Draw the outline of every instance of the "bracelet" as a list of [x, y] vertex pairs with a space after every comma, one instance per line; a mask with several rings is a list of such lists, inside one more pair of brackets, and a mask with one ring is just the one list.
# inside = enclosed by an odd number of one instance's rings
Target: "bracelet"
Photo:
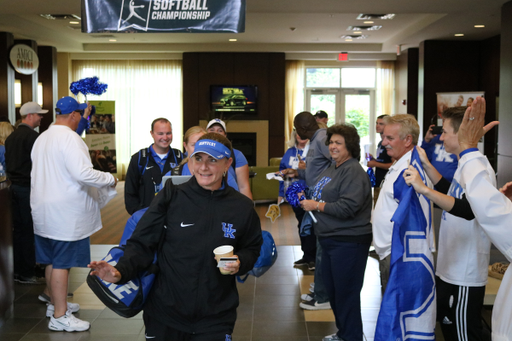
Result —
[[318, 202], [316, 207], [316, 211], [319, 212], [320, 212], [319, 207], [319, 202]]

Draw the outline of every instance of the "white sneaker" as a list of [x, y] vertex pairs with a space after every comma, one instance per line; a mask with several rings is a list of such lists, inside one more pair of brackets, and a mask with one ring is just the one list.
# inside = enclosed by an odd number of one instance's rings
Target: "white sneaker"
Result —
[[342, 339], [338, 336], [336, 335], [338, 334], [334, 334], [326, 336], [321, 340], [324, 341], [341, 341], [344, 339]]
[[[78, 303], [75, 303], [67, 302], [67, 311], [74, 313], [79, 311], [80, 307]], [[49, 317], [53, 316], [55, 309], [54, 305], [50, 303], [48, 303], [47, 306], [46, 317]]]
[[65, 331], [69, 332], [78, 331], [87, 331], [90, 327], [90, 323], [86, 321], [83, 321], [77, 318], [69, 311], [67, 311], [66, 314], [58, 318], [51, 316], [48, 328], [53, 331]]
[[314, 299], [314, 294], [308, 293], [309, 294], [305, 294], [301, 295], [301, 300], [304, 301], [310, 301]]
[[331, 309], [330, 302], [318, 303], [314, 298], [313, 300], [307, 301], [302, 301], [299, 305], [302, 309], [309, 310], [318, 310]]

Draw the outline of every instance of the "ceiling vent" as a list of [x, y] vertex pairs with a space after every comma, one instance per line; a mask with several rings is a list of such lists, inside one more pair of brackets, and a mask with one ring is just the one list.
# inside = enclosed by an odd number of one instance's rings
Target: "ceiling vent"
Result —
[[369, 31], [374, 31], [378, 30], [382, 28], [382, 26], [378, 26], [374, 25], [376, 26], [349, 26], [347, 29], [347, 30], [352, 31], [364, 31], [362, 30]]
[[366, 39], [370, 36], [368, 35], [343, 35], [339, 37], [342, 39], [348, 39], [359, 40]]
[[394, 18], [395, 14], [361, 14], [356, 18], [359, 20], [389, 20]]
[[40, 14], [40, 16], [46, 19], [51, 20], [80, 20], [82, 19], [78, 16], [73, 14]]

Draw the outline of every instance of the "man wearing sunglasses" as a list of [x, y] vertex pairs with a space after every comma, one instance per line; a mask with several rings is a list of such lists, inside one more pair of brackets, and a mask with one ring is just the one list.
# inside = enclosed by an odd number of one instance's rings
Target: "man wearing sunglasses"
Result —
[[14, 273], [15, 281], [28, 284], [44, 284], [44, 280], [38, 281], [34, 272], [36, 264], [35, 257], [33, 224], [32, 217], [30, 213], [30, 190], [32, 162], [30, 156], [35, 141], [39, 134], [34, 129], [40, 125], [42, 118], [48, 111], [35, 102], [26, 102], [20, 109], [20, 113], [22, 121], [18, 128], [6, 139], [5, 144], [6, 173], [11, 182], [12, 200], [13, 239]]

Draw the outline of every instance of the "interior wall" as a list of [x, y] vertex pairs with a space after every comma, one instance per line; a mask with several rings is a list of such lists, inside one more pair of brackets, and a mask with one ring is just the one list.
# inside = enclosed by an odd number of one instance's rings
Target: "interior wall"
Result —
[[407, 65], [408, 55], [408, 50], [404, 50], [397, 58], [395, 62], [395, 103], [396, 113], [402, 114], [407, 112], [407, 106], [401, 103], [408, 100], [407, 91], [408, 84], [407, 83], [407, 73], [408, 69]]
[[[428, 129], [431, 117], [437, 112], [437, 101], [436, 92], [451, 92], [484, 91], [487, 103], [486, 121], [494, 120], [496, 116], [496, 99], [498, 86], [500, 81], [499, 64], [500, 57], [499, 36], [482, 41], [425, 41], [420, 44], [419, 53], [419, 63], [418, 116], [423, 126], [423, 135]], [[496, 155], [494, 151], [496, 139], [494, 133], [485, 136], [485, 152], [492, 164], [496, 165]]]
[[498, 186], [502, 186], [507, 182], [512, 180], [512, 134], [510, 133], [512, 130], [512, 65], [512, 2], [508, 2], [502, 6], [501, 30], [500, 61], [500, 84], [499, 91], [501, 95], [499, 99], [499, 119], [500, 123], [498, 129], [499, 142], [498, 147]]
[[71, 62], [70, 53], [59, 52], [57, 55], [58, 84], [58, 97], [59, 99], [66, 96], [70, 95], [69, 87], [72, 81], [70, 76], [72, 68]]
[[265, 120], [269, 122], [269, 147], [268, 154], [269, 158], [283, 156], [284, 134], [285, 85], [285, 53], [183, 53], [183, 110], [184, 114], [183, 125], [184, 132], [192, 126], [197, 125], [201, 119], [212, 119], [215, 115], [210, 110], [210, 85], [256, 85], [258, 89], [257, 114], [236, 115], [232, 120]]
[[[486, 121], [489, 122], [496, 120], [498, 115], [497, 106], [497, 100], [499, 96], [500, 78], [500, 44], [501, 36], [496, 36], [480, 42], [480, 52], [479, 83], [481, 88], [485, 90], [486, 106]], [[497, 147], [498, 129], [493, 129], [485, 135], [484, 152], [487, 156], [492, 166], [497, 170]]]

